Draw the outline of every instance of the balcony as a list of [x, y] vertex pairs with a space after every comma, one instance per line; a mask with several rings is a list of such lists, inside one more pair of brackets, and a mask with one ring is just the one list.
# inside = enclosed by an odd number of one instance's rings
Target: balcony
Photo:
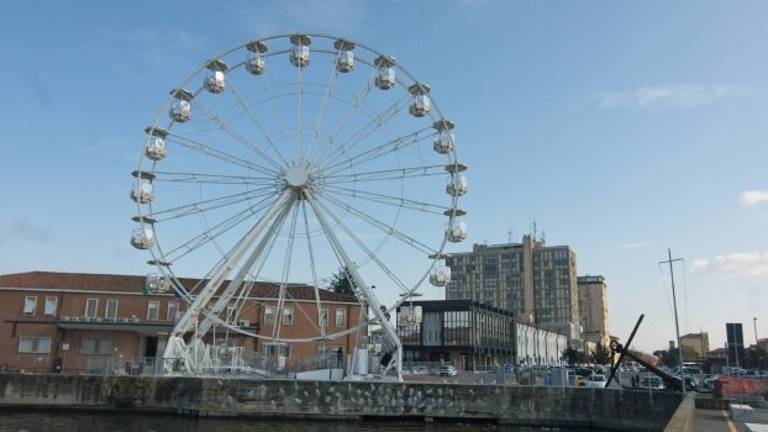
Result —
[[148, 336], [153, 336], [159, 333], [169, 333], [172, 329], [174, 323], [169, 321], [148, 320], [144, 320], [134, 317], [121, 317], [110, 319], [98, 317], [78, 316], [66, 316], [62, 315], [57, 322], [58, 327], [67, 330], [108, 331], [114, 331], [131, 332]]

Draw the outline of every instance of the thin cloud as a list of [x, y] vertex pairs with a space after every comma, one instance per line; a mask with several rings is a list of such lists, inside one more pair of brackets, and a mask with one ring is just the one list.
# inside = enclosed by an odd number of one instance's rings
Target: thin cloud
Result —
[[764, 202], [768, 202], [768, 190], [750, 190], [742, 193], [740, 197], [740, 204], [748, 206], [759, 204]]
[[604, 109], [625, 107], [634, 108], [667, 107], [678, 108], [689, 108], [709, 104], [724, 98], [749, 95], [751, 90], [741, 87], [726, 85], [706, 85], [685, 84], [681, 85], [669, 85], [641, 87], [627, 92], [606, 93], [598, 96], [599, 106]]
[[735, 252], [717, 256], [713, 259], [706, 259], [702, 258], [694, 260], [691, 267], [692, 273], [711, 273], [720, 275], [746, 277], [756, 277], [768, 275], [768, 252], [762, 252], [751, 251], [747, 252]]
[[233, 3], [231, 10], [233, 17], [240, 22], [239, 27], [256, 37], [300, 31], [330, 31], [343, 28], [345, 32], [354, 33], [362, 27], [364, 16], [363, 6], [365, 2], [354, 0], [295, 0], [297, 1], [273, 3], [271, 8], [266, 8], [262, 2], [251, 2], [241, 1]]
[[46, 243], [50, 242], [52, 235], [51, 231], [46, 228], [37, 225], [25, 219], [19, 219], [0, 229], [0, 248], [15, 241], [20, 241], [24, 243], [31, 242], [42, 243]]
[[648, 247], [653, 245], [653, 243], [645, 242], [626, 242], [628, 243], [623, 243], [619, 245], [620, 248], [625, 249], [635, 249]]

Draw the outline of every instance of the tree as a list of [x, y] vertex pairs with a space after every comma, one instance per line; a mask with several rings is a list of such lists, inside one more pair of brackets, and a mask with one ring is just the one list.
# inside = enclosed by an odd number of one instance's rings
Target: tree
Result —
[[352, 278], [349, 272], [346, 267], [342, 267], [332, 276], [331, 281], [329, 286], [329, 290], [335, 293], [343, 294], [353, 296], [355, 295], [354, 290], [352, 284]]
[[596, 348], [594, 352], [592, 353], [594, 360], [596, 364], [604, 365], [610, 363], [610, 352], [602, 343], [598, 343]]
[[589, 363], [592, 359], [590, 354], [576, 349], [572, 347], [568, 347], [567, 349], [563, 351], [563, 355], [562, 357], [569, 365]]

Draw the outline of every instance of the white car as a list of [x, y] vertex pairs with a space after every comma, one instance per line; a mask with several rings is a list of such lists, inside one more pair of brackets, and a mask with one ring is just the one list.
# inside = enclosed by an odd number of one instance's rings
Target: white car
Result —
[[607, 380], [604, 374], [593, 374], [586, 379], [586, 387], [593, 388], [605, 388]]
[[450, 365], [446, 365], [439, 368], [438, 372], [440, 376], [455, 376], [459, 375], [457, 370], [454, 366]]

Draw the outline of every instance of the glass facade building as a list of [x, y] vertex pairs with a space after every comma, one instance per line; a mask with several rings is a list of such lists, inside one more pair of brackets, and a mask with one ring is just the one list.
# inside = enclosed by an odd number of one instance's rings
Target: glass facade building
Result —
[[571, 340], [580, 339], [579, 308], [575, 253], [567, 246], [546, 246], [543, 240], [526, 234], [522, 242], [496, 245], [475, 244], [471, 252], [455, 253], [446, 258], [446, 264], [451, 270], [451, 280], [446, 287], [446, 299], [451, 300], [472, 300], [510, 311], [522, 321], [546, 327], [568, 336]]
[[470, 300], [436, 300], [405, 303], [397, 309], [397, 331], [403, 345], [405, 363], [440, 362], [452, 364], [460, 369], [479, 369], [500, 366], [506, 364], [553, 365], [560, 364], [562, 355], [567, 346], [567, 338], [563, 335], [538, 327], [517, 321], [509, 311]]

